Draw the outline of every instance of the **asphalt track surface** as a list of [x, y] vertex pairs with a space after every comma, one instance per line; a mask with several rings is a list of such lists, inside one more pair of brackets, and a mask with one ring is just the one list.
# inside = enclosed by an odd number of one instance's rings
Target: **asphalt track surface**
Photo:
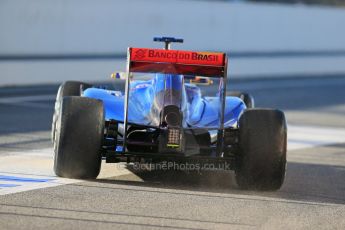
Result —
[[9, 88], [0, 88], [0, 229], [168, 229], [335, 229], [345, 229], [345, 76], [301, 79], [259, 80], [235, 81], [229, 86], [233, 89], [246, 90], [255, 96], [257, 107], [276, 107], [285, 110], [289, 126], [288, 166], [285, 183], [278, 192], [245, 191], [237, 189], [232, 172], [204, 172], [200, 174], [182, 172], [176, 173], [159, 171], [137, 170], [123, 165], [103, 164], [101, 174], [98, 179], [86, 181], [68, 180], [54, 177], [52, 170], [52, 147], [50, 141], [50, 125], [57, 86], [40, 86]]

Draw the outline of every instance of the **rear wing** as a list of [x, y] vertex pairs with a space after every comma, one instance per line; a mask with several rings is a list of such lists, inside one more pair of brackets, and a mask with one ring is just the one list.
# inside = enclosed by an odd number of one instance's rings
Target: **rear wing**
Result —
[[155, 49], [147, 48], [128, 48], [128, 67], [129, 72], [155, 73], [176, 74], [199, 76], [226, 77], [227, 58], [225, 53], [209, 52], [199, 52], [193, 51], [173, 50]]
[[[226, 93], [227, 71], [227, 64], [228, 60], [225, 53], [209, 52], [184, 51], [180, 50], [159, 49], [142, 48], [128, 48], [127, 67], [127, 73], [125, 89], [124, 116], [123, 152], [125, 152], [128, 127], [128, 116], [129, 90], [130, 82], [129, 77], [131, 72], [152, 73], [157, 73], [172, 74], [197, 76], [216, 77], [220, 78], [220, 85], [219, 89], [220, 93], [220, 105], [218, 113], [219, 117], [219, 127], [217, 135], [219, 141], [217, 143], [217, 153], [221, 155], [221, 151], [223, 150], [224, 124], [225, 97]], [[166, 47], [169, 48], [169, 43]]]

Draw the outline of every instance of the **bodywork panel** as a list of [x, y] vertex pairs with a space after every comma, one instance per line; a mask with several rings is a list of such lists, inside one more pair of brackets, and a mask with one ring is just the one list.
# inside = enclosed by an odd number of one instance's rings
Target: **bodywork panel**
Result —
[[[219, 97], [204, 97], [201, 95], [200, 88], [191, 84], [185, 84], [185, 88], [186, 96], [185, 101], [187, 109], [186, 115], [187, 113], [185, 128], [212, 128], [216, 127], [219, 121], [217, 114], [220, 106]], [[153, 99], [154, 95], [153, 82], [151, 79], [150, 81], [140, 81], [131, 83], [131, 89], [129, 97], [128, 116], [128, 122], [141, 125], [156, 126], [157, 122], [156, 118], [152, 115]], [[92, 98], [102, 100], [105, 108], [105, 116], [106, 120], [114, 120], [122, 122], [124, 118], [124, 96], [121, 92], [96, 88], [90, 88], [85, 90], [83, 96]], [[246, 108], [244, 103], [240, 98], [227, 96], [224, 117], [224, 121], [225, 127], [232, 127], [236, 126], [240, 113]]]

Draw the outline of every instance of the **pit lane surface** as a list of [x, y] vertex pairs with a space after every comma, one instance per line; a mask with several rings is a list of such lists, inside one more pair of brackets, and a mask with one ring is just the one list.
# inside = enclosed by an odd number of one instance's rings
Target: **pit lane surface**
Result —
[[127, 168], [123, 165], [103, 164], [100, 177], [96, 180], [84, 181], [55, 178], [52, 169], [52, 152], [50, 140], [50, 125], [57, 86], [38, 86], [18, 88], [0, 88], [0, 229], [157, 229], [161, 228], [184, 229], [345, 229], [345, 78], [324, 78], [235, 81], [231, 82], [230, 88], [244, 90], [253, 94], [259, 107], [277, 107], [285, 110], [289, 126], [289, 134], [288, 169], [285, 182], [281, 190], [274, 192], [241, 191], [236, 187], [232, 173], [221, 172], [198, 175], [191, 173], [154, 172]]

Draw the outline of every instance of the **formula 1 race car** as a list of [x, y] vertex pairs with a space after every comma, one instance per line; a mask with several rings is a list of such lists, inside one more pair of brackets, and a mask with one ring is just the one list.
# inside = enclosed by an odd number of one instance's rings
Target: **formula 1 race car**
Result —
[[57, 176], [72, 178], [95, 178], [99, 175], [102, 158], [111, 163], [122, 162], [144, 162], [149, 163], [168, 162], [197, 164], [200, 170], [206, 165], [218, 168], [228, 165], [227, 169], [234, 170], [237, 184], [244, 189], [275, 190], [280, 188], [284, 181], [286, 162], [287, 130], [284, 113], [278, 110], [254, 108], [254, 100], [249, 94], [238, 92], [226, 92], [228, 56], [224, 53], [170, 50], [171, 42], [183, 42], [183, 40], [168, 37], [154, 38], [154, 41], [165, 42], [165, 49], [137, 48], [128, 48], [127, 72], [123, 74], [115, 74], [115, 78], [124, 78], [125, 82], [124, 90], [110, 90], [80, 82], [68, 81], [60, 86], [57, 96], [52, 126], [52, 138], [54, 145], [54, 170]]

